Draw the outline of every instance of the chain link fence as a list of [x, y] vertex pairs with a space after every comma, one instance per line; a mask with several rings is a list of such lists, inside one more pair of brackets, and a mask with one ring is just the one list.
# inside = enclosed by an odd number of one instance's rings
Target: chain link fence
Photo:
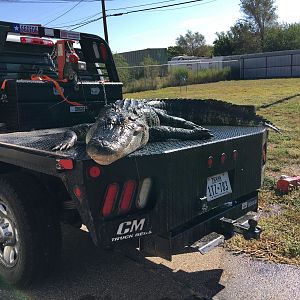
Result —
[[209, 62], [201, 62], [197, 61], [185, 62], [169, 62], [169, 64], [162, 64], [144, 65], [124, 67], [117, 66], [117, 68], [120, 78], [124, 85], [124, 92], [127, 93], [158, 89], [166, 87], [178, 86], [180, 87], [195, 84], [221, 81], [226, 80], [235, 79], [236, 75], [239, 74], [239, 69], [235, 70], [233, 67], [233, 63], [239, 66], [238, 60], [227, 61], [227, 62], [209, 60]]

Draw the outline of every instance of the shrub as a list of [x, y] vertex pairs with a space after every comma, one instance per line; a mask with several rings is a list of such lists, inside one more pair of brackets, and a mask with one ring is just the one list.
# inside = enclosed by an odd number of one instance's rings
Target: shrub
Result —
[[139, 91], [153, 90], [165, 87], [176, 86], [183, 86], [193, 84], [197, 84], [214, 82], [227, 80], [231, 80], [231, 68], [215, 69], [208, 69], [200, 70], [197, 72], [190, 70], [180, 67], [182, 68], [173, 68], [169, 70], [169, 74], [164, 77], [143, 77], [136, 79], [131, 80], [124, 85], [124, 93], [141, 92]]

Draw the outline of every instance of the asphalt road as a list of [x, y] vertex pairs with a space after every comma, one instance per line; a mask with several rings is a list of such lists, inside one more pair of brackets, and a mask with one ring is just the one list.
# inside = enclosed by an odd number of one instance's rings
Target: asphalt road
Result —
[[72, 299], [76, 300], [117, 299], [183, 299], [187, 300], [196, 299], [253, 299], [257, 300], [262, 299], [300, 299], [300, 268], [284, 265], [272, 264], [255, 260], [245, 256], [235, 256], [220, 248], [214, 250], [204, 256], [198, 253], [190, 253], [175, 256], [171, 263], [159, 258], [142, 258], [137, 251], [133, 250], [129, 253], [120, 250], [106, 251], [95, 248], [89, 238], [87, 233], [77, 231], [67, 227], [64, 231], [64, 244], [61, 270], [54, 276], [45, 280], [37, 286], [25, 291], [18, 291], [4, 285], [0, 285], [0, 299], [9, 300]]

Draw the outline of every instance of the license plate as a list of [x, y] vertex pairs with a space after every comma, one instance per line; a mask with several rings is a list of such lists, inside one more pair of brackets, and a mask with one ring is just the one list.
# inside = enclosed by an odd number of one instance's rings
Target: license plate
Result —
[[233, 193], [232, 192], [232, 191], [229, 179], [228, 172], [223, 172], [225, 173], [218, 174], [207, 178], [207, 201], [211, 201], [227, 194]]

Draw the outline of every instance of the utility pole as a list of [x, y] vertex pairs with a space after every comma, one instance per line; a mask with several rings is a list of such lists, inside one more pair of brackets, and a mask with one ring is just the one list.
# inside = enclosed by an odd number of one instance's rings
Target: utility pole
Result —
[[108, 44], [108, 33], [107, 29], [106, 14], [105, 4], [105, 0], [101, 0], [102, 4], [102, 10], [103, 22], [104, 32], [105, 38], [105, 40]]

